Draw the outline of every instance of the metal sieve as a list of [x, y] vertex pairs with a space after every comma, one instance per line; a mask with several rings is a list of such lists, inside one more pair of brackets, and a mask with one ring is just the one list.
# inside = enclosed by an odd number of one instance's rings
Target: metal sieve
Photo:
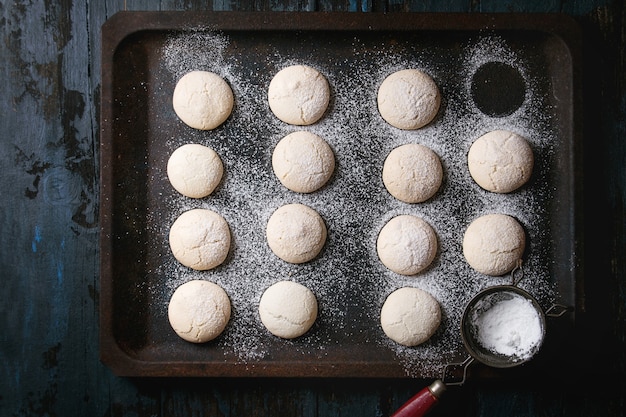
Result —
[[[520, 263], [511, 273], [511, 285], [500, 285], [489, 287], [481, 291], [472, 298], [465, 308], [461, 321], [461, 335], [464, 346], [469, 356], [463, 362], [447, 364], [444, 368], [442, 379], [447, 385], [461, 385], [465, 382], [468, 366], [476, 360], [488, 366], [496, 368], [511, 368], [527, 362], [537, 354], [542, 346], [546, 331], [546, 317], [561, 317], [569, 308], [555, 303], [545, 312], [534, 297], [526, 291], [517, 286], [523, 278], [523, 271]], [[509, 300], [516, 297], [529, 301], [536, 313], [541, 329], [540, 338], [532, 348], [522, 356], [500, 354], [489, 349], [479, 342], [478, 331], [475, 322], [477, 317], [488, 310], [501, 301]], [[462, 377], [456, 380], [453, 376], [458, 367], [462, 369]]]
[[[531, 359], [539, 351], [545, 336], [545, 315], [538, 303], [529, 293], [513, 285], [500, 285], [485, 289], [472, 298], [465, 309], [461, 322], [461, 335], [465, 348], [471, 357], [488, 366], [499, 368], [507, 368], [519, 365]], [[508, 300], [513, 300], [517, 298], [521, 298], [530, 302], [534, 309], [540, 324], [541, 332], [539, 340], [523, 355], [506, 355], [487, 348], [480, 342], [477, 318], [499, 303]]]

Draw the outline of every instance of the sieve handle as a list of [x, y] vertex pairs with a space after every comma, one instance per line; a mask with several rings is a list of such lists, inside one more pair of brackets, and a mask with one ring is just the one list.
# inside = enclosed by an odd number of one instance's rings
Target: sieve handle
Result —
[[439, 399], [445, 390], [446, 389], [444, 383], [440, 380], [436, 380], [429, 386], [423, 389], [411, 398], [390, 417], [418, 417], [423, 416], [427, 413], [438, 403]]

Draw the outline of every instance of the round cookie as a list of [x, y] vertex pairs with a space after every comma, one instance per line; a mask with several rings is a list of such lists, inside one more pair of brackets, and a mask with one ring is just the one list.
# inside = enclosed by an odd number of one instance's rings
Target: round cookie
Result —
[[297, 264], [307, 262], [313, 259], [318, 255], [325, 243], [327, 235], [327, 230], [322, 218], [314, 209], [302, 204], [288, 204], [279, 208], [271, 215], [266, 228], [266, 235], [269, 246], [275, 255], [287, 262]]
[[193, 128], [201, 130], [209, 130], [214, 129], [223, 123], [230, 115], [233, 109], [234, 99], [230, 86], [217, 74], [205, 71], [193, 71], [184, 75], [176, 84], [173, 95], [173, 107], [176, 114], [184, 123]]
[[169, 243], [174, 256], [181, 264], [196, 270], [208, 270], [214, 268], [223, 263], [228, 254], [231, 241], [231, 236], [228, 224], [222, 216], [217, 213], [207, 209], [193, 209], [183, 213], [175, 220], [170, 229], [169, 236]]
[[304, 131], [298, 131], [285, 136], [275, 147], [272, 158], [272, 164], [275, 175], [285, 187], [293, 191], [303, 193], [310, 193], [319, 189], [330, 179], [335, 167], [334, 153], [328, 144], [320, 137], [312, 133]]
[[198, 343], [203, 343], [214, 339], [222, 333], [230, 319], [231, 313], [231, 304], [228, 296], [224, 290], [216, 284], [202, 280], [193, 280], [179, 286], [171, 297], [168, 308], [168, 318], [171, 326], [178, 336], [189, 342]]
[[470, 266], [480, 273], [492, 276], [498, 276], [508, 273], [516, 267], [521, 259], [525, 248], [525, 231], [515, 218], [502, 214], [488, 214], [475, 219], [466, 229], [463, 240], [463, 253]]
[[198, 144], [185, 144], [175, 150], [171, 155], [167, 164], [167, 174], [171, 184], [177, 191], [185, 196], [193, 198], [202, 198], [211, 194], [220, 182], [223, 175], [223, 164], [217, 153], [211, 148]]
[[380, 321], [384, 333], [391, 339], [400, 344], [407, 346], [416, 346], [425, 342], [435, 333], [441, 323], [441, 310], [438, 301], [429, 293], [417, 288], [403, 287], [390, 294], [385, 301], [381, 310]]
[[476, 140], [472, 145], [468, 153], [468, 166], [470, 174], [479, 186], [486, 190], [497, 193], [509, 193], [524, 185], [530, 178], [534, 164], [533, 152], [526, 139], [519, 135], [505, 130], [496, 130], [487, 133]]
[[317, 69], [304, 65], [293, 65], [280, 70], [271, 80], [268, 90], [268, 100], [270, 108], [274, 115], [284, 122], [294, 125], [310, 125], [321, 119], [328, 106], [330, 98], [330, 90], [327, 80]]
[[441, 101], [439, 89], [433, 79], [425, 73], [416, 69], [404, 69], [391, 74], [383, 81], [378, 90], [377, 101], [379, 112], [385, 121], [396, 128], [407, 130], [419, 129], [432, 121], [438, 113]]
[[308, 331], [314, 323], [317, 317], [318, 307], [316, 298], [312, 291], [306, 287], [298, 283], [290, 281], [281, 281], [274, 284], [265, 290], [261, 298], [259, 306], [259, 312], [262, 323], [270, 332], [276, 336], [287, 339], [299, 337]]
[[410, 215], [399, 215], [388, 221], [379, 233], [377, 241], [377, 253], [382, 263], [389, 269], [399, 274], [406, 275], [414, 275], [422, 271], [432, 263], [437, 251], [437, 239], [433, 228], [425, 221], [418, 217]]
[[434, 195], [440, 187], [443, 179], [443, 169], [439, 158], [436, 153], [426, 146], [418, 144], [406, 144], [393, 149], [386, 158], [383, 166], [382, 177], [384, 185], [391, 195], [400, 200], [407, 203], [418, 203], [426, 201]]

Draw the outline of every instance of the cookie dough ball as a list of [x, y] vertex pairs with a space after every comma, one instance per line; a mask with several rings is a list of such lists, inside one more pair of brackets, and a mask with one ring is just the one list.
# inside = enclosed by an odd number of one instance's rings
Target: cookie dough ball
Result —
[[422, 271], [432, 263], [437, 251], [437, 239], [433, 228], [425, 221], [418, 217], [410, 215], [400, 215], [391, 219], [380, 231], [377, 241], [377, 252], [382, 263], [389, 269], [399, 274], [406, 275], [414, 275]]
[[419, 129], [432, 121], [435, 117], [440, 107], [441, 99], [439, 90], [433, 79], [425, 73], [416, 69], [405, 69], [391, 74], [380, 85], [377, 98], [378, 108], [383, 119], [391, 125], [400, 129], [409, 130]]
[[438, 301], [429, 293], [421, 289], [405, 287], [395, 291], [388, 296], [382, 307], [380, 320], [383, 331], [389, 338], [400, 344], [407, 346], [416, 346], [425, 342], [435, 333], [441, 323], [441, 311]]
[[313, 259], [318, 255], [325, 243], [327, 235], [327, 230], [324, 222], [320, 215], [313, 209], [303, 204], [288, 204], [279, 208], [271, 215], [266, 228], [266, 235], [269, 246], [275, 255], [287, 262], [297, 264], [307, 262]]
[[335, 167], [334, 154], [327, 142], [320, 137], [312, 133], [304, 131], [298, 131], [285, 136], [277, 145], [273, 153], [272, 162], [274, 173], [285, 187], [293, 191], [303, 193], [310, 193], [319, 189], [330, 179]]
[[227, 256], [230, 247], [231, 237], [229, 227], [225, 219], [217, 213], [207, 209], [192, 209], [181, 214], [171, 226], [169, 234], [169, 243], [174, 256], [181, 264], [196, 270], [208, 270], [214, 268], [223, 263]]
[[463, 253], [470, 266], [480, 273], [492, 276], [498, 276], [508, 273], [516, 267], [521, 259], [525, 248], [525, 234], [524, 230], [517, 220], [510, 216], [502, 214], [488, 214], [474, 220], [465, 231], [463, 242]]
[[509, 193], [524, 185], [530, 178], [534, 164], [533, 152], [526, 139], [519, 135], [505, 130], [496, 130], [483, 135], [472, 144], [468, 154], [468, 166], [470, 174], [479, 186], [486, 190], [497, 193]]
[[294, 65], [283, 69], [274, 76], [268, 88], [268, 99], [270, 108], [276, 117], [286, 123], [294, 125], [311, 125], [320, 120], [328, 107], [330, 96], [330, 89], [326, 78], [317, 70], [311, 67], [303, 65]]
[[261, 298], [259, 306], [259, 312], [262, 323], [272, 334], [281, 338], [290, 339], [298, 337], [306, 333], [314, 323], [317, 317], [318, 307], [316, 298], [312, 291], [306, 287], [298, 283], [290, 281], [280, 281], [266, 289]]
[[214, 129], [223, 123], [231, 114], [234, 103], [233, 93], [229, 85], [217, 74], [205, 71], [192, 71], [183, 76], [177, 83], [173, 95], [173, 107], [175, 112], [184, 123], [193, 128], [201, 130], [209, 130]]
[[211, 194], [220, 182], [223, 175], [223, 164], [217, 153], [211, 148], [198, 144], [185, 144], [175, 150], [170, 157], [167, 164], [167, 174], [171, 184], [177, 191], [185, 196], [193, 198], [202, 198]]
[[389, 153], [384, 163], [382, 174], [383, 183], [391, 195], [400, 200], [407, 203], [418, 203], [426, 201], [436, 193], [441, 185], [443, 177], [443, 169], [439, 158], [436, 153], [429, 148], [419, 144], [405, 144], [396, 148]]
[[195, 343], [203, 343], [214, 339], [222, 333], [230, 319], [231, 313], [231, 306], [229, 298], [225, 291], [219, 286], [211, 282], [200, 280], [194, 280], [186, 283], [177, 288], [170, 300], [168, 308], [168, 316], [171, 327], [184, 340]]

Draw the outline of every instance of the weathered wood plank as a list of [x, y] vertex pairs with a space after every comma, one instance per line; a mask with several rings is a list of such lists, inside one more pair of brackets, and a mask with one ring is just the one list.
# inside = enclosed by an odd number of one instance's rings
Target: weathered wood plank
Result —
[[[14, 228], [13, 238], [2, 238], [1, 253], [12, 253], [10, 265], [6, 265], [3, 255], [3, 271], [9, 276], [7, 293], [14, 302], [4, 316], [8, 319], [2, 330], [13, 337], [2, 344], [16, 356], [2, 360], [11, 367], [12, 383], [2, 392], [18, 401], [10, 405], [14, 414], [57, 411], [73, 402], [69, 393], [80, 391], [80, 385], [73, 384], [74, 374], [65, 371], [77, 371], [85, 375], [87, 362], [74, 360], [84, 356], [85, 336], [94, 336], [83, 331], [86, 311], [92, 323], [94, 307], [81, 305], [88, 293], [85, 279], [92, 285], [96, 276], [94, 257], [97, 251], [96, 191], [97, 179], [95, 174], [93, 138], [84, 132], [91, 121], [85, 115], [86, 102], [82, 93], [87, 65], [74, 66], [77, 56], [86, 45], [81, 43], [82, 32], [73, 25], [73, 19], [81, 19], [79, 11], [70, 9], [68, 4], [17, 4], [4, 12], [3, 39], [9, 40], [10, 46], [3, 50], [3, 61], [11, 65], [3, 93], [8, 99], [9, 106], [2, 104], [3, 124], [15, 134], [2, 138], [2, 153], [10, 158], [4, 166], [11, 167], [15, 181], [2, 183], [2, 194], [11, 204], [3, 206], [3, 230]], [[25, 244], [16, 247], [15, 240]]]
[[472, 7], [475, 2], [454, 0], [439, 1], [435, 0], [431, 0], [427, 1], [408, 1], [408, 11], [415, 12], [468, 12], [475, 11]]
[[479, 12], [492, 12], [509, 13], [530, 12], [528, 13], [542, 12], [551, 13], [558, 12], [560, 8], [560, 0], [548, 0], [541, 2], [529, 2], [521, 0], [515, 1], [508, 1], [504, 2], [495, 0], [480, 0], [472, 9], [472, 11]]

